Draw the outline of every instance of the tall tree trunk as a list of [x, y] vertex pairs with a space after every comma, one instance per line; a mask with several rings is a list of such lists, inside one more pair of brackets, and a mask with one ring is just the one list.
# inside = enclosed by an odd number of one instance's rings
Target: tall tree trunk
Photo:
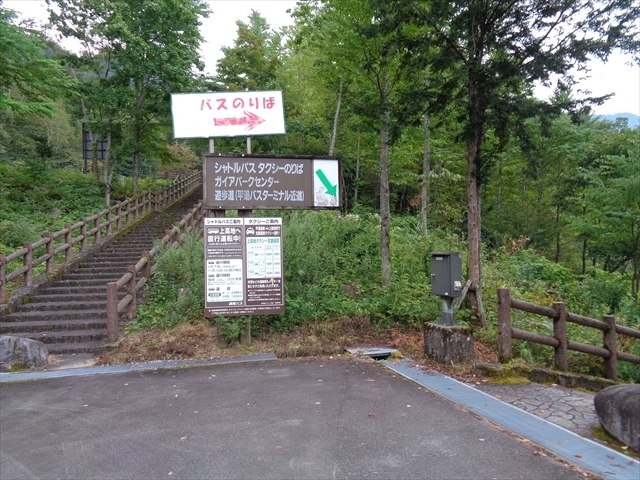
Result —
[[336, 109], [334, 117], [333, 129], [330, 141], [329, 151], [328, 155], [333, 157], [338, 128], [339, 116], [340, 112], [343, 93], [343, 76], [341, 76], [340, 79], [339, 89]]
[[561, 210], [559, 204], [556, 207], [556, 243], [555, 260], [556, 264], [560, 262], [561, 250], [561, 233], [560, 224], [561, 214]]
[[110, 162], [111, 134], [111, 130], [109, 125], [109, 130], [107, 134], [107, 147], [105, 153], [105, 157], [103, 163], [103, 182], [105, 186], [105, 206], [108, 207], [110, 206], [111, 194], [111, 183], [113, 172], [113, 168], [110, 168]]
[[482, 302], [481, 265], [481, 212], [479, 174], [479, 167], [476, 161], [477, 153], [481, 147], [481, 141], [480, 137], [474, 137], [469, 140], [468, 147], [468, 172], [467, 183], [468, 205], [468, 264], [469, 278], [472, 283], [472, 289], [470, 289], [470, 301], [472, 309], [480, 321], [483, 327], [486, 327], [486, 319]]
[[427, 112], [424, 117], [424, 150], [423, 157], [422, 174], [421, 205], [420, 215], [422, 231], [425, 236], [428, 234], [427, 219], [427, 213], [429, 205], [430, 171], [431, 171], [430, 162], [430, 151], [429, 138], [430, 118]]
[[358, 187], [359, 181], [360, 159], [360, 136], [358, 136], [357, 141], [357, 146], [356, 144], [357, 149], [356, 156], [356, 169], [355, 178], [354, 199], [354, 204], [357, 204], [358, 200]]
[[[424, 135], [422, 175], [421, 201], [420, 216], [422, 230], [425, 237], [428, 233], [427, 220], [427, 214], [429, 203], [430, 171], [431, 171], [430, 160], [430, 127], [429, 104], [428, 99], [425, 103], [425, 113], [423, 121], [424, 125]], [[429, 84], [429, 69], [427, 68], [425, 72], [425, 85], [428, 90]]]
[[384, 79], [380, 93], [381, 98], [380, 127], [380, 204], [381, 229], [380, 233], [381, 249], [382, 285], [388, 285], [391, 281], [391, 273], [392, 269], [390, 251], [389, 229], [390, 223], [390, 198], [389, 175], [389, 139], [390, 115], [388, 101], [388, 80]]
[[132, 195], [136, 196], [138, 191], [139, 171], [140, 149], [140, 141], [141, 135], [140, 128], [137, 124], [134, 128], [134, 149], [132, 167]]

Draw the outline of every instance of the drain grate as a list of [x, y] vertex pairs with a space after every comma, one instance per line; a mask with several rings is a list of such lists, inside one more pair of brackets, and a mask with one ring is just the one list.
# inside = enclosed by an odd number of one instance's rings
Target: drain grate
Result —
[[390, 348], [345, 348], [346, 351], [353, 355], [366, 356], [370, 357], [374, 359], [386, 359], [398, 350]]

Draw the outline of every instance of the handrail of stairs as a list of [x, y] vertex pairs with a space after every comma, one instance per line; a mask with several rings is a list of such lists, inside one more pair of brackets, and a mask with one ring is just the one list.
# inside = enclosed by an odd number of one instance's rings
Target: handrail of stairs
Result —
[[[154, 247], [148, 252], [144, 252], [137, 264], [127, 267], [127, 272], [118, 281], [106, 283], [107, 311], [107, 342], [116, 342], [119, 337], [119, 323], [120, 315], [126, 311], [127, 318], [131, 320], [135, 318], [137, 311], [137, 294], [150, 279], [157, 266], [150, 264], [160, 248]], [[183, 217], [181, 221], [170, 230], [167, 230], [165, 236], [160, 240], [161, 246], [170, 243], [173, 247], [178, 246], [186, 234], [193, 231], [202, 232], [206, 210], [202, 207], [204, 202], [200, 201]], [[118, 291], [126, 286], [126, 295], [118, 302]]]
[[[53, 233], [47, 232], [43, 238], [33, 243], [24, 243], [23, 248], [8, 255], [0, 254], [0, 305], [8, 301], [8, 283], [22, 277], [22, 287], [31, 287], [34, 283], [34, 268], [45, 262], [44, 278], [48, 277], [62, 266], [54, 263], [57, 255], [64, 254], [62, 269], [71, 264], [73, 257], [91, 250], [103, 240], [102, 236], [111, 237], [127, 228], [142, 216], [153, 211], [160, 211], [189, 194], [202, 183], [202, 172], [198, 171], [186, 177], [176, 179], [173, 183], [159, 191], [147, 191], [106, 208], [72, 225], [68, 223], [63, 230]], [[9, 272], [8, 265], [21, 259], [22, 266]], [[44, 254], [34, 258], [44, 247]]]

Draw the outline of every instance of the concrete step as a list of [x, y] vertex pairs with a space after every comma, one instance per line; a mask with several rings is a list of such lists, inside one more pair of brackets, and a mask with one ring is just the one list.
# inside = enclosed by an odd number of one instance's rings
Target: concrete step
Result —
[[76, 274], [107, 273], [115, 273], [113, 274], [122, 273], [125, 269], [119, 265], [115, 265], [115, 266], [111, 263], [104, 263], [103, 265], [95, 266], [82, 265], [80, 268], [75, 271]]
[[57, 285], [53, 285], [42, 290], [40, 295], [36, 296], [33, 301], [36, 301], [38, 297], [52, 295], [63, 295], [72, 294], [83, 295], [102, 294], [106, 297], [106, 284], [100, 284], [102, 285], [79, 286]]
[[65, 281], [80, 280], [89, 280], [97, 282], [102, 281], [106, 282], [115, 281], [121, 278], [127, 271], [121, 271], [119, 272], [76, 272], [65, 276], [64, 279]]
[[102, 309], [106, 309], [106, 293], [103, 299], [91, 301], [86, 300], [78, 301], [65, 301], [33, 302], [19, 306], [18, 312], [45, 311], [52, 313], [56, 311], [71, 310]]
[[47, 348], [50, 354], [54, 354], [62, 355], [78, 353], [91, 353], [96, 354], [103, 348], [104, 340], [99, 341], [86, 342], [72, 343], [58, 343], [48, 344]]
[[3, 322], [18, 322], [41, 321], [71, 320], [84, 319], [106, 318], [106, 307], [105, 309], [81, 310], [38, 311], [16, 312], [1, 317]]
[[106, 319], [91, 319], [83, 318], [83, 319], [51, 321], [10, 322], [0, 322], [0, 334], [7, 335], [13, 335], [20, 336], [20, 334], [60, 331], [92, 329], [106, 329]]
[[[81, 287], [98, 286], [102, 285], [106, 289], [106, 283], [115, 280], [112, 278], [101, 278], [97, 279], [84, 279], [66, 280], [64, 279], [56, 281], [52, 286], [59, 287]], [[114, 277], [118, 279], [122, 276]]]
[[[99, 293], [71, 293], [73, 292], [77, 292], [77, 290], [72, 290], [68, 293], [54, 293], [40, 294], [36, 296], [31, 304], [35, 304], [39, 305], [42, 304], [55, 303], [59, 302], [64, 303], [86, 302], [101, 301], [106, 302], [106, 288], [104, 288]], [[121, 298], [127, 294], [123, 291], [119, 291], [117, 295]]]
[[106, 328], [104, 329], [94, 329], [72, 330], [24, 333], [15, 334], [15, 336], [37, 340], [47, 345], [47, 347], [52, 344], [63, 343], [82, 343], [93, 342], [98, 343], [106, 340]]

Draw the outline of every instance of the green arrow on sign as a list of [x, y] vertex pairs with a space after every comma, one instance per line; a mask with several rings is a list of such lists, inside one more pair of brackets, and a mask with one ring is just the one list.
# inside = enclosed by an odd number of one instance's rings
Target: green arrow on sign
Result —
[[316, 170], [316, 174], [326, 189], [328, 194], [332, 196], [336, 196], [337, 194], [337, 185], [331, 185], [331, 183], [324, 173], [321, 169]]

